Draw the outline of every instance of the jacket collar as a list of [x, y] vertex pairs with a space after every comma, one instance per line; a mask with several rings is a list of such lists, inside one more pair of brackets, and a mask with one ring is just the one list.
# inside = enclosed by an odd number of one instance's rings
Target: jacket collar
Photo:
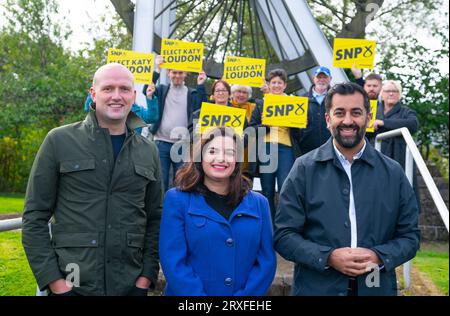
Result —
[[[333, 137], [330, 137], [328, 141], [323, 145], [317, 149], [313, 155], [313, 160], [320, 162], [324, 162], [332, 160], [336, 166], [341, 166], [338, 158], [334, 150], [333, 141]], [[366, 137], [366, 146], [360, 158], [359, 159], [367, 163], [373, 167], [376, 165], [375, 160], [376, 155], [375, 150]]]
[[384, 114], [384, 110], [385, 106], [384, 102], [381, 102], [383, 111], [382, 112], [384, 116], [385, 117], [389, 117], [397, 113], [401, 110], [401, 100], [394, 105], [388, 113]]
[[[141, 119], [134, 113], [131, 110], [129, 114], [128, 114], [126, 122], [127, 130], [126, 132], [128, 137], [129, 132], [133, 132], [137, 128], [146, 127], [146, 126], [145, 122]], [[92, 131], [93, 131], [100, 128], [98, 124], [98, 121], [95, 113], [95, 109], [91, 106], [89, 112], [84, 121], [85, 124], [90, 127]]]
[[238, 216], [239, 217], [244, 215], [252, 217], [259, 218], [260, 216], [257, 212], [254, 204], [250, 203], [249, 199], [252, 199], [251, 193], [249, 192], [233, 212], [228, 221], [216, 211], [209, 206], [206, 202], [203, 195], [196, 193], [192, 193], [190, 202], [188, 210], [188, 213], [195, 215], [203, 216], [220, 223], [227, 224], [231, 223], [234, 217]]

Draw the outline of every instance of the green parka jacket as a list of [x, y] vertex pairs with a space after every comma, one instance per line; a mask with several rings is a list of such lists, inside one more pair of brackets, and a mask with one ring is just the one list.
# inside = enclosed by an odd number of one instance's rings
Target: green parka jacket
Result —
[[[143, 126], [142, 122], [133, 112], [128, 115], [126, 138], [119, 154], [114, 162], [111, 139], [108, 129], [98, 127], [95, 111], [91, 110], [84, 121], [56, 128], [49, 132], [39, 150], [31, 171], [27, 189], [23, 219], [23, 234], [22, 241], [29, 263], [41, 290], [46, 288], [50, 282], [68, 276], [75, 277], [79, 268], [79, 287], [74, 287], [74, 292], [83, 295], [125, 295], [134, 288], [136, 279], [140, 276], [148, 277], [155, 284], [159, 272], [158, 239], [163, 195], [158, 151], [154, 143], [135, 133], [134, 129]], [[51, 221], [51, 237], [49, 233], [48, 221]]]

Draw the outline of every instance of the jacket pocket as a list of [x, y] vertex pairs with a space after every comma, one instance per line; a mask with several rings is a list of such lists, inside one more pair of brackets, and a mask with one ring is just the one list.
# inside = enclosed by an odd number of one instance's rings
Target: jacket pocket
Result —
[[142, 269], [143, 263], [143, 251], [145, 243], [145, 234], [135, 233], [127, 233], [127, 242], [126, 240], [127, 247], [128, 259], [130, 263], [133, 268]]
[[57, 233], [53, 234], [52, 241], [53, 247], [57, 255], [59, 267], [62, 273], [67, 276], [67, 275], [71, 274], [71, 281], [76, 281], [77, 277], [80, 285], [84, 290], [93, 294], [98, 288], [99, 281], [98, 276], [102, 274], [97, 273], [98, 263], [98, 241], [99, 233], [83, 232], [77, 233]]
[[69, 173], [87, 170], [91, 170], [95, 169], [95, 160], [94, 158], [91, 158], [87, 159], [81, 159], [75, 160], [61, 161], [60, 164], [60, 173]]
[[154, 169], [150, 166], [134, 165], [133, 168], [134, 169], [128, 187], [129, 191], [136, 193], [145, 194], [145, 190], [150, 181], [156, 181], [156, 178], [154, 174]]

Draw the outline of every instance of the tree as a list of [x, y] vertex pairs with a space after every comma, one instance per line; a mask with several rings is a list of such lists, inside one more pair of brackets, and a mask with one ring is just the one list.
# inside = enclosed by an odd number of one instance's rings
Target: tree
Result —
[[4, 6], [5, 12], [4, 16], [6, 23], [0, 33], [0, 165], [0, 191], [23, 191], [35, 154], [48, 130], [66, 123], [80, 120], [85, 116], [83, 105], [90, 86], [95, 69], [106, 62], [106, 51], [110, 47], [131, 49], [131, 39], [120, 20], [110, 26], [110, 38], [93, 38], [92, 45], [75, 53], [63, 47], [63, 43], [70, 35], [70, 29], [61, 22], [55, 19], [58, 13], [57, 0], [7, 0]]

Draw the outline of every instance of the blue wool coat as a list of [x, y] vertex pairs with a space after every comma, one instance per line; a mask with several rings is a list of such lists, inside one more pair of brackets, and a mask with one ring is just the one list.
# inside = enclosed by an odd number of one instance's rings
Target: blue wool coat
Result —
[[160, 262], [167, 281], [165, 295], [188, 296], [210, 295], [215, 296], [242, 296], [265, 295], [274, 277], [276, 269], [276, 256], [273, 248], [272, 235], [272, 226], [267, 198], [256, 192], [249, 192], [233, 212], [228, 221], [208, 205], [202, 195], [195, 193], [189, 193], [173, 188], [167, 192], [165, 197], [160, 232]]

